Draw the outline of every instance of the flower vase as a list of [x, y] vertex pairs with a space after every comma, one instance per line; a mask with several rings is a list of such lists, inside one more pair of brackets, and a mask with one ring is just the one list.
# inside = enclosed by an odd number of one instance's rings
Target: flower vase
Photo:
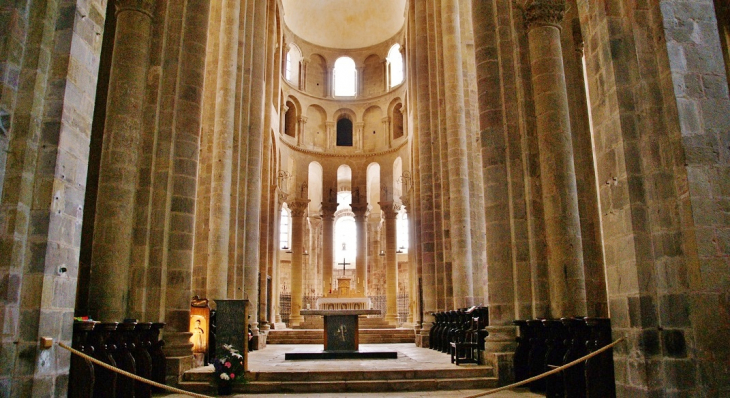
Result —
[[217, 392], [219, 396], [224, 396], [233, 394], [232, 393], [232, 383], [231, 381], [223, 380], [219, 380], [217, 386]]

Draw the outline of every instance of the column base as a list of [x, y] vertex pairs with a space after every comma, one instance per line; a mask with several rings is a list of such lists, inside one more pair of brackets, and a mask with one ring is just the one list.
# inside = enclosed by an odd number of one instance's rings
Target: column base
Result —
[[176, 357], [166, 357], [166, 384], [172, 386], [178, 386], [183, 374], [194, 367], [194, 359], [192, 353], [188, 356]]
[[272, 328], [269, 324], [263, 324], [259, 332], [259, 347], [257, 348], [261, 349], [265, 348], [269, 330]]
[[292, 315], [290, 316], [289, 327], [291, 328], [301, 325], [304, 321], [304, 317], [300, 315]]
[[517, 328], [513, 326], [490, 326], [485, 329], [490, 333], [485, 340], [485, 351], [482, 352], [482, 358], [480, 358], [480, 363], [491, 364], [498, 380], [498, 385], [503, 386], [514, 382], [514, 369], [513, 360], [515, 351], [517, 346], [516, 339]]
[[175, 332], [165, 331], [163, 337], [165, 344], [163, 348], [163, 351], [167, 357], [183, 357], [192, 356], [193, 343], [189, 339], [194, 335], [190, 332]]
[[397, 323], [398, 319], [397, 315], [391, 314], [386, 314], [385, 318], [384, 318], [387, 323], [397, 326]]

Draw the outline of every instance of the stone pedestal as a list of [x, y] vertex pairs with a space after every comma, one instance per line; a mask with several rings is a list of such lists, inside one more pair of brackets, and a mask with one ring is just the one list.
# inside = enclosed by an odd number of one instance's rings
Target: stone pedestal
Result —
[[512, 326], [490, 326], [485, 328], [489, 334], [485, 340], [485, 349], [482, 353], [481, 364], [490, 364], [493, 366], [495, 375], [498, 378], [500, 386], [509, 384], [514, 381], [514, 377], [513, 360], [515, 351], [517, 347], [516, 340], [516, 327]]
[[248, 368], [247, 352], [248, 354], [247, 343], [248, 330], [247, 325], [249, 300], [214, 300], [216, 304], [216, 340], [215, 353], [221, 353], [225, 352], [222, 345], [227, 344], [240, 351], [244, 358], [244, 369]]

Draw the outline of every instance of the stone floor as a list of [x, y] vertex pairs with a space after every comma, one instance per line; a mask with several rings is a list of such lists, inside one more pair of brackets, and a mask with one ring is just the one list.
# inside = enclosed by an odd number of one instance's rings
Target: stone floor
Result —
[[[399, 344], [360, 344], [360, 351], [380, 351], [389, 350], [398, 352], [398, 359], [354, 360], [306, 360], [284, 361], [285, 352], [314, 352], [323, 350], [323, 345], [268, 345], [265, 349], [249, 353], [249, 367], [252, 372], [299, 372], [335, 370], [339, 371], [348, 370], [355, 372], [414, 369], [432, 370], [449, 369], [454, 369], [457, 365], [451, 364], [449, 355], [432, 350], [420, 348], [411, 343]], [[467, 397], [482, 393], [487, 390], [449, 390], [447, 391], [430, 391], [359, 393], [335, 393], [271, 394], [238, 394], [231, 397], [279, 397], [277, 396], [324, 398], [347, 397], [369, 398], [374, 397], [401, 397], [408, 398], [431, 397]], [[502, 398], [510, 397], [531, 398], [543, 396], [534, 394], [524, 389], [501, 392], [487, 396]], [[163, 395], [169, 398], [185, 397], [178, 394]], [[198, 368], [202, 372], [210, 372], [212, 369]], [[462, 365], [465, 367], [474, 365]]]

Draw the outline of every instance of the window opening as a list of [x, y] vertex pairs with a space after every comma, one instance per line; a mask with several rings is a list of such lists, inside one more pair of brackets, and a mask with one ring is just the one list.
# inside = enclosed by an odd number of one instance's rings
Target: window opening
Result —
[[402, 55], [400, 51], [401, 47], [400, 44], [394, 44], [391, 48], [388, 54], [387, 58], [390, 70], [390, 88], [394, 87], [402, 83], [404, 78], [403, 67], [403, 59]]
[[353, 132], [352, 134], [353, 126], [352, 121], [345, 117], [344, 117], [337, 121], [337, 146], [353, 146]]
[[334, 96], [355, 96], [357, 92], [357, 72], [354, 60], [348, 57], [341, 57], [335, 62], [334, 69]]

